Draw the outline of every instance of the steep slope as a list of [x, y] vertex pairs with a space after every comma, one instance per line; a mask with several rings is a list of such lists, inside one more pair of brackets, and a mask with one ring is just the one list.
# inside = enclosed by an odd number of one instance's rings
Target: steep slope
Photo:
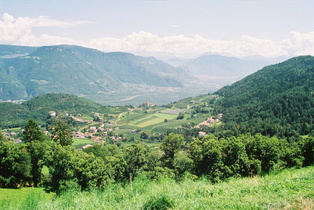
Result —
[[220, 112], [224, 114], [223, 120], [226, 124], [227, 128], [236, 132], [250, 132], [255, 133], [260, 132], [264, 134], [284, 136], [289, 137], [298, 134], [309, 134], [314, 128], [314, 57], [310, 56], [302, 56], [293, 58], [279, 64], [266, 67], [255, 73], [230, 86], [224, 87], [215, 93], [222, 97], [217, 104], [216, 113]]
[[34, 98], [21, 104], [5, 103], [0, 103], [0, 127], [3, 128], [24, 126], [26, 124], [27, 120], [31, 118], [41, 123], [49, 117], [48, 111], [54, 111], [57, 113], [62, 112], [66, 112], [74, 115], [79, 113], [82, 114], [89, 113], [97, 110], [103, 107], [102, 105], [89, 100], [84, 98], [79, 97], [74, 95], [64, 94], [44, 94], [46, 95], [41, 95]]
[[0, 45], [0, 95], [0, 99], [11, 99], [25, 98], [27, 95], [25, 88], [17, 78], [17, 75], [15, 71], [13, 66], [7, 66], [6, 68], [5, 61], [5, 60], [9, 59], [13, 59], [20, 57], [26, 56], [33, 52], [38, 48], [34, 47], [26, 47], [22, 46], [6, 45]]
[[92, 49], [75, 46], [59, 45], [61, 46], [51, 46], [41, 47], [28, 55], [9, 59], [0, 59], [0, 99], [26, 99], [34, 97], [41, 94], [50, 93], [68, 93], [80, 95], [89, 95], [96, 94], [100, 92], [107, 92], [121, 90], [126, 92], [129, 85], [138, 86], [143, 85], [161, 87], [183, 87], [186, 82], [194, 78], [182, 69], [175, 68], [154, 58], [141, 57], [126, 53], [105, 53]]

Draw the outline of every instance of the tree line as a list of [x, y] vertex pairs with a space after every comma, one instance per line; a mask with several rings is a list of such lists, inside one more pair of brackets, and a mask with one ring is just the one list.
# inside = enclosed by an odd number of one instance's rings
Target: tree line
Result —
[[[269, 171], [292, 167], [300, 167], [313, 165], [314, 136], [302, 137], [298, 141], [292, 142], [274, 137], [264, 136], [260, 134], [244, 134], [237, 136], [222, 138], [212, 135], [187, 141], [181, 134], [170, 133], [164, 136], [159, 147], [150, 147], [144, 143], [137, 141], [133, 145], [121, 146], [114, 144], [97, 144], [81, 151], [76, 149], [72, 146], [72, 138], [68, 124], [58, 120], [54, 125], [51, 137], [44, 135], [34, 120], [29, 120], [25, 127], [23, 135], [24, 143], [17, 144], [7, 141], [0, 133], [0, 187], [17, 187], [23, 185], [44, 186], [46, 191], [59, 193], [69, 188], [74, 188], [80, 190], [87, 190], [95, 188], [102, 189], [117, 182], [131, 182], [137, 176], [144, 176], [153, 180], [157, 180], [164, 177], [179, 180], [185, 178], [196, 179], [200, 177], [205, 177], [213, 182], [218, 182], [229, 177], [240, 176], [253, 176], [268, 173]], [[48, 169], [49, 173], [43, 173], [43, 167]]]

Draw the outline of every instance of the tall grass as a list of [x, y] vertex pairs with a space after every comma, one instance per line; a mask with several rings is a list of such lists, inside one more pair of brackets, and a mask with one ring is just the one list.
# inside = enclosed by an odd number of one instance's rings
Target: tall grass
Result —
[[[314, 209], [314, 166], [301, 169], [294, 169], [286, 170], [276, 174], [272, 174], [261, 177], [259, 176], [248, 178], [233, 178], [217, 184], [212, 184], [205, 179], [194, 181], [187, 179], [180, 182], [175, 182], [174, 180], [164, 179], [157, 181], [151, 181], [144, 177], [139, 177], [134, 180], [132, 185], [120, 183], [109, 186], [102, 191], [94, 190], [87, 192], [81, 192], [69, 190], [51, 200], [41, 200], [40, 196], [38, 200], [34, 199], [35, 194], [31, 194], [22, 198], [19, 206], [25, 209]], [[4, 200], [2, 200], [0, 207], [7, 207], [11, 205]]]
[[10, 210], [21, 209], [35, 209], [42, 204], [39, 203], [45, 202], [49, 202], [53, 199], [54, 193], [49, 194], [44, 192], [43, 188], [26, 188], [12, 189], [0, 188], [0, 209]]

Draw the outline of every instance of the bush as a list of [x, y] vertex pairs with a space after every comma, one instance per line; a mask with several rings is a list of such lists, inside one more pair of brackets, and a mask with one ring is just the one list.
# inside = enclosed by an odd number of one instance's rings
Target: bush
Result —
[[176, 119], [179, 120], [184, 119], [184, 117], [185, 117], [183, 113], [179, 113], [179, 114]]
[[143, 209], [146, 210], [164, 210], [175, 207], [174, 206], [174, 202], [169, 199], [170, 198], [164, 195], [160, 195], [158, 196], [154, 196], [149, 199], [145, 204], [144, 202]]

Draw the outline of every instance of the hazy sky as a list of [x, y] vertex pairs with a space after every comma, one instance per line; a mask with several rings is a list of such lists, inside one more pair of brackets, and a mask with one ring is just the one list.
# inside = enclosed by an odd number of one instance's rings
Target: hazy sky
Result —
[[314, 0], [286, 0], [282, 1], [276, 0], [267, 1], [257, 0], [253, 1], [245, 0], [204, 0], [200, 1], [190, 0], [73, 0], [0, 0], [0, 44], [8, 44], [34, 46], [64, 44], [74, 44], [98, 49], [104, 51], [123, 51], [146, 56], [161, 56], [168, 55], [182, 57], [195, 57], [208, 53], [230, 55], [240, 57], [254, 55], [260, 55], [268, 57], [283, 56], [291, 56], [307, 54], [314, 55]]

